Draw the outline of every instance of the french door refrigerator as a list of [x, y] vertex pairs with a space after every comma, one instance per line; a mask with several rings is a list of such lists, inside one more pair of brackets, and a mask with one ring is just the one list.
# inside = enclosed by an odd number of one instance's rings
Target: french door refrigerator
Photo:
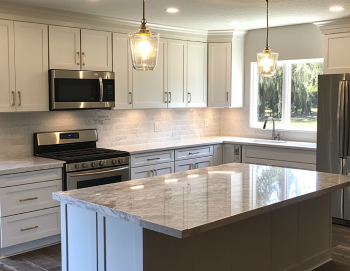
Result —
[[[320, 75], [318, 82], [318, 103], [317, 126], [317, 150], [316, 171], [347, 175], [350, 174], [350, 153], [349, 149], [350, 145], [350, 74], [335, 74], [331, 75]], [[346, 188], [332, 193], [332, 215], [334, 223], [350, 226], [350, 188]]]

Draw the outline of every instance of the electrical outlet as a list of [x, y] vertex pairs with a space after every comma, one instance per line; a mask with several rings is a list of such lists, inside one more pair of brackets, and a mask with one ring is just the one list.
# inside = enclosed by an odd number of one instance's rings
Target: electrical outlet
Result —
[[208, 127], [208, 118], [205, 118], [205, 127]]
[[158, 122], [157, 122], [155, 123], [154, 124], [154, 131], [157, 132], [158, 132], [159, 128]]

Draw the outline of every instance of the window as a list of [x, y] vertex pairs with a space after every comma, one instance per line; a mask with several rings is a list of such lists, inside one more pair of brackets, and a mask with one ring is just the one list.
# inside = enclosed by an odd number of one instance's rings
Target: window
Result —
[[267, 117], [273, 117], [277, 128], [285, 130], [312, 130], [316, 131], [317, 125], [318, 75], [322, 74], [323, 70], [323, 59], [314, 59], [310, 60], [301, 60], [279, 61], [276, 73], [273, 77], [269, 78], [260, 77], [258, 73], [257, 62], [251, 63], [251, 91], [250, 114], [250, 126], [256, 128], [262, 128], [264, 122]]

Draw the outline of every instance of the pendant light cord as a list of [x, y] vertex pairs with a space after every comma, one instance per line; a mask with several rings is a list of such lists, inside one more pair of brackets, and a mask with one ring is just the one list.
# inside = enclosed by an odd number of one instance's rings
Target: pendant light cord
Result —
[[268, 14], [268, 0], [266, 0], [267, 4], [267, 30], [266, 45], [267, 49], [269, 46], [268, 40], [269, 34], [269, 29]]
[[143, 0], [143, 21], [146, 21], [145, 16], [145, 0]]

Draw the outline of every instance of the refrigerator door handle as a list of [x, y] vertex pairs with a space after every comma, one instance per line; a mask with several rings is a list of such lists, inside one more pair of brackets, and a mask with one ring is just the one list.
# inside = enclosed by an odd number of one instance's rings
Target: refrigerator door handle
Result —
[[339, 84], [338, 106], [337, 118], [338, 126], [338, 150], [339, 158], [345, 158], [347, 157], [345, 151], [344, 145], [345, 141], [345, 129], [344, 125], [345, 119], [344, 121], [345, 114], [344, 110], [345, 104], [345, 81], [340, 81]]
[[349, 101], [350, 97], [349, 90], [349, 81], [345, 81], [344, 90], [344, 97], [345, 95], [344, 104], [344, 148], [345, 160], [349, 155], [349, 123], [350, 125], [349, 121], [350, 117], [349, 118], [350, 111], [349, 107], [350, 105]]

